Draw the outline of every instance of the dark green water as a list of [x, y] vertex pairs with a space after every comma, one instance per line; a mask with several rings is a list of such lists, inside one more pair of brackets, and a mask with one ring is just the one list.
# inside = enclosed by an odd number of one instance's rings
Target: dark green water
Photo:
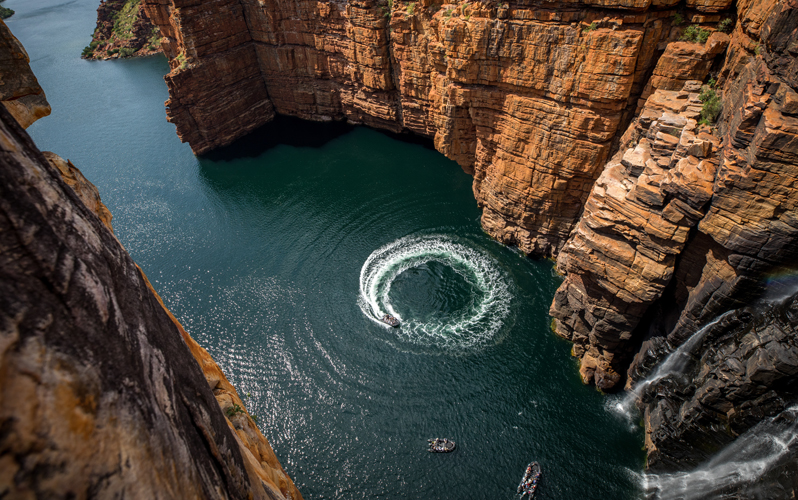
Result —
[[[189, 331], [213, 355], [242, 394], [250, 394], [248, 406], [305, 498], [511, 498], [527, 462], [538, 460], [545, 470], [540, 499], [625, 499], [639, 496], [636, 475], [643, 467], [642, 436], [605, 410], [606, 398], [580, 383], [567, 343], [550, 334], [547, 310], [558, 281], [550, 262], [530, 260], [490, 240], [481, 231], [469, 176], [436, 152], [360, 127], [324, 142], [325, 130], [288, 124], [265, 134], [276, 142], [288, 132], [316, 146], [277, 145], [253, 157], [239, 157], [246, 149], [238, 145], [216, 159], [196, 159], [165, 120], [163, 102], [168, 96], [162, 77], [168, 68], [163, 58], [92, 63], [78, 59], [94, 27], [97, 0], [7, 0], [4, 5], [18, 12], [7, 24], [30, 53], [33, 68], [53, 107], [53, 114], [28, 129], [39, 145], [72, 160], [97, 186], [113, 214], [117, 235]], [[455, 439], [459, 450], [447, 456], [426, 453], [426, 439], [437, 436]], [[405, 322], [399, 330], [387, 328], [369, 317], [390, 307]], [[361, 269], [375, 251], [362, 279], [374, 292], [361, 295]]]

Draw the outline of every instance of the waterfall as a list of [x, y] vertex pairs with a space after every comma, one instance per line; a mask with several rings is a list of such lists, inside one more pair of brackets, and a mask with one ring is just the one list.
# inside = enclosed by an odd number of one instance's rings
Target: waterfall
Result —
[[644, 380], [639, 382], [619, 401], [615, 405], [613, 410], [624, 415], [631, 421], [633, 415], [633, 409], [636, 402], [649, 386], [671, 374], [681, 373], [687, 366], [693, 351], [700, 343], [712, 327], [734, 311], [727, 311], [697, 331], [686, 341], [668, 355]]
[[[715, 456], [703, 465], [692, 471], [669, 474], [643, 474], [642, 479], [646, 498], [660, 500], [688, 500], [708, 498], [740, 498], [738, 488], [755, 481], [777, 465], [792, 452], [798, 451], [798, 404], [784, 410], [776, 417], [764, 420], [744, 433], [724, 448]], [[744, 498], [759, 498], [756, 492], [752, 492]], [[768, 492], [761, 491], [761, 498], [768, 498]]]

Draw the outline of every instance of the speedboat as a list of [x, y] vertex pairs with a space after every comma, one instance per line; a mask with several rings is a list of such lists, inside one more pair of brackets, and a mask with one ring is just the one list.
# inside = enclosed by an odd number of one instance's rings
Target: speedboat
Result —
[[393, 327], [397, 327], [401, 324], [400, 323], [398, 319], [388, 314], [386, 314], [382, 317], [381, 321]]
[[536, 462], [531, 462], [528, 466], [517, 489], [517, 493], [519, 493], [522, 500], [525, 497], [530, 500], [534, 497], [538, 484], [539, 484], [542, 471], [540, 465]]
[[434, 453], [446, 453], [454, 451], [456, 446], [454, 441], [449, 440], [445, 438], [437, 438], [433, 439], [429, 439], [429, 452]]

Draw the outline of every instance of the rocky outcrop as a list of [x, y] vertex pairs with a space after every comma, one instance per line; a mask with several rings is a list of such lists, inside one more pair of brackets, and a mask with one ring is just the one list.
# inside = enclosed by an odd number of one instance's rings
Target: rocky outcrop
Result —
[[559, 257], [557, 266], [566, 276], [556, 295], [550, 312], [556, 320], [556, 333], [574, 342], [573, 354], [581, 359], [580, 373], [585, 381], [610, 390], [619, 382], [633, 352], [632, 334], [648, 309], [661, 295], [673, 276], [677, 258], [687, 242], [691, 231], [703, 216], [713, 193], [713, 184], [718, 166], [717, 148], [719, 141], [708, 127], [699, 127], [697, 123], [701, 108], [699, 98], [700, 82], [688, 82], [681, 91], [656, 91], [647, 101], [641, 113], [621, 140], [624, 145], [608, 164], [594, 186], [578, 225]]
[[[1, 494], [13, 498], [33, 496], [171, 498], [302, 498], [244, 409], [242, 402], [212, 359], [188, 335], [166, 309], [141, 272], [110, 231], [108, 214], [95, 189], [71, 164], [52, 154], [43, 155], [5, 109], [0, 111], [0, 252], [4, 257], [0, 266], [0, 434]], [[235, 405], [240, 408], [226, 417], [221, 410]]]
[[[0, 497], [19, 498], [37, 497], [232, 498], [296, 499], [302, 498], [218, 365], [188, 334], [165, 306], [147, 279], [113, 235], [110, 212], [102, 202], [97, 188], [70, 162], [51, 152], [39, 152], [21, 127], [37, 117], [26, 107], [8, 106], [17, 116], [0, 108], [0, 394]], [[0, 41], [11, 47], [9, 59], [3, 64], [4, 94], [45, 98], [28, 65], [25, 51], [0, 21]]]
[[47, 161], [60, 173], [62, 179], [78, 196], [86, 207], [99, 218], [102, 223], [113, 233], [112, 220], [112, 215], [108, 209], [102, 202], [99, 194], [99, 190], [73, 165], [71, 161], [65, 160], [54, 153], [45, 151], [41, 153]]
[[[645, 342], [629, 372], [632, 384], [644, 376], [656, 361], [656, 345], [677, 345], [723, 311], [735, 309], [760, 294], [769, 275], [794, 271], [798, 262], [796, 246], [798, 223], [794, 188], [798, 179], [798, 122], [796, 62], [798, 58], [798, 2], [772, 4], [763, 2], [740, 2], [740, 19], [722, 72], [724, 108], [717, 127], [723, 139], [722, 162], [714, 184], [712, 201], [694, 239], [683, 254], [684, 272], [677, 271], [673, 292], [664, 298], [671, 306], [660, 305], [666, 337], [652, 337]], [[798, 399], [795, 389], [798, 372], [798, 349], [796, 345], [796, 296], [792, 296], [781, 304], [733, 314], [713, 328], [695, 354], [698, 359], [693, 368], [647, 392], [641, 404], [644, 411], [650, 467], [663, 470], [673, 470], [695, 464], [767, 416], [775, 415]]]
[[0, 19], [0, 99], [5, 107], [24, 129], [37, 120], [50, 114], [51, 109], [43, 91], [29, 65], [30, 59], [24, 48], [8, 28], [4, 22]]
[[[704, 95], [707, 101], [714, 92], [722, 96], [722, 112], [712, 137], [703, 138], [713, 144], [712, 160], [705, 159], [703, 148], [690, 145], [695, 135], [691, 130], [685, 143], [682, 121], [674, 122], [672, 105], [667, 117], [659, 111], [664, 96], [675, 94], [657, 89], [623, 139], [632, 141], [646, 123], [657, 123], [648, 143], [621, 150], [613, 162], [609, 162], [586, 204], [582, 219], [558, 258], [558, 268], [567, 275], [551, 307], [558, 334], [575, 341], [574, 354], [582, 360], [581, 374], [585, 380], [608, 390], [621, 381], [632, 353], [644, 342], [640, 354], [657, 349], [657, 337], [665, 337], [669, 346], [678, 346], [695, 331], [726, 310], [737, 308], [761, 294], [765, 275], [778, 267], [798, 265], [794, 180], [798, 172], [798, 123], [792, 107], [796, 32], [796, 6], [787, 2], [776, 5], [765, 1], [739, 4], [740, 16], [719, 75], [719, 87]], [[675, 153], [670, 169], [682, 162], [685, 154], [696, 169], [692, 178], [682, 177], [690, 189], [650, 181], [649, 157], [662, 168], [658, 155], [668, 151]], [[625, 158], [627, 166], [643, 172], [637, 180], [612, 175]], [[696, 120], [702, 105], [693, 95], [681, 102], [693, 102], [692, 110], [682, 118]], [[674, 218], [664, 217], [671, 199], [679, 202], [684, 211]], [[683, 49], [681, 43], [669, 45], [667, 52], [677, 53]], [[635, 380], [641, 376], [635, 363], [630, 373]], [[664, 55], [657, 67], [671, 65]], [[651, 81], [661, 85], [656, 68]], [[647, 149], [652, 139], [656, 140], [651, 152]]]
[[[798, 267], [796, 199], [798, 51], [798, 11], [795, 0], [738, 0], [732, 34], [707, 33], [706, 44], [678, 40], [683, 28], [697, 24], [714, 32], [720, 20], [729, 18], [731, 2], [708, 0], [638, 2], [606, 0], [580, 2], [450, 3], [356, 0], [333, 2], [266, 0], [145, 0], [147, 11], [164, 36], [164, 49], [170, 60], [168, 118], [198, 155], [230, 142], [282, 113], [318, 121], [344, 120], [398, 132], [405, 131], [433, 138], [436, 148], [474, 176], [473, 187], [485, 230], [501, 241], [540, 256], [555, 256], [564, 279], [551, 307], [556, 333], [572, 341], [584, 380], [606, 390], [620, 389], [626, 376], [632, 387], [656, 362], [721, 313], [742, 306], [763, 292], [763, 279], [776, 269]], [[702, 419], [698, 405], [675, 406], [646, 419], [652, 463], [693, 464], [703, 457], [665, 459], [670, 444], [651, 436], [668, 426], [694, 425], [680, 410]], [[743, 397], [722, 408], [743, 412]], [[736, 433], [755, 418], [736, 419]], [[740, 364], [759, 353], [739, 351]], [[705, 438], [716, 448], [729, 437]], [[721, 376], [713, 367], [702, 384]], [[676, 10], [688, 23], [674, 26]], [[712, 107], [723, 108], [718, 119]]]
[[[657, 59], [659, 43], [672, 39], [670, 2], [605, 2], [565, 3], [563, 7], [536, 3], [500, 4], [475, 2], [443, 3], [358, 0], [346, 2], [263, 0], [145, 0], [147, 12], [161, 30], [172, 70], [166, 78], [170, 91], [166, 114], [198, 155], [230, 142], [273, 118], [274, 112], [314, 120], [345, 120], [394, 131], [407, 131], [433, 138], [437, 149], [474, 175], [474, 194], [483, 211], [482, 225], [490, 234], [531, 254], [552, 255], [560, 248], [571, 231], [594, 182], [611, 152], [613, 140], [644, 87]], [[689, 19], [715, 25], [722, 17], [713, 13], [730, 5], [723, 2], [694, 2]]]
[[687, 81], [698, 81], [703, 82], [709, 74], [711, 68], [718, 57], [722, 58], [729, 43], [729, 36], [721, 32], [714, 32], [704, 44], [685, 41], [678, 41], [669, 43], [661, 57], [659, 58], [651, 76], [648, 81], [639, 101], [638, 114], [648, 97], [657, 89], [666, 90], [680, 90]]
[[161, 38], [159, 30], [150, 22], [144, 9], [141, 0], [102, 0], [97, 10], [97, 24], [90, 44], [83, 49], [82, 57], [88, 59], [99, 59], [99, 60], [151, 55], [161, 52], [160, 42]]
[[683, 372], [672, 374], [647, 389], [641, 401], [646, 431], [646, 447], [648, 451], [648, 466], [651, 471], [667, 472], [690, 469], [705, 461], [723, 447], [766, 418], [775, 416], [798, 401], [798, 297], [793, 296], [775, 305], [762, 304], [755, 308], [740, 309], [714, 325], [694, 352], [696, 361]]

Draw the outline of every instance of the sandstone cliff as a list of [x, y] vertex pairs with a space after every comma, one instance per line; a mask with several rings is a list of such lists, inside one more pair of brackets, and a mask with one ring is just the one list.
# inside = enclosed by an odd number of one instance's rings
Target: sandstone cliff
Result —
[[[199, 154], [230, 142], [272, 119], [274, 112], [315, 120], [346, 120], [395, 131], [406, 131], [434, 138], [436, 148], [474, 175], [474, 194], [483, 211], [482, 226], [497, 239], [538, 255], [553, 255], [562, 246], [573, 227], [594, 182], [600, 174], [621, 125], [628, 121], [657, 61], [661, 44], [677, 36], [679, 29], [672, 26], [676, 1], [605, 1], [574, 3], [412, 2], [360, 0], [341, 2], [266, 0], [145, 0], [145, 10], [164, 36], [163, 47], [173, 69], [166, 78], [171, 93], [166, 112], [181, 137]], [[716, 26], [730, 1], [690, 1], [686, 13], [688, 21]], [[697, 74], [712, 63], [716, 48], [698, 56]]]
[[[342, 120], [433, 137], [436, 148], [475, 176], [473, 187], [485, 230], [501, 241], [538, 256], [555, 256], [564, 280], [551, 306], [555, 332], [573, 342], [583, 380], [606, 390], [619, 389], [625, 380], [632, 387], [656, 362], [721, 313], [738, 308], [762, 294], [768, 273], [798, 268], [798, 180], [798, 4], [795, 0], [673, 1], [520, 2], [514, 3], [470, 2], [448, 3], [357, 0], [330, 2], [266, 0], [145, 0], [147, 11], [164, 36], [163, 47], [170, 60], [168, 117], [197, 154], [229, 143], [281, 113], [319, 121]], [[657, 432], [704, 418], [701, 405], [670, 402], [667, 410], [645, 419], [652, 464], [696, 464], [706, 453], [670, 460], [665, 441], [653, 438]], [[740, 399], [718, 403], [714, 423], [722, 426], [777, 383], [772, 380]], [[754, 423], [756, 418], [736, 418], [733, 433], [713, 435], [712, 424], [697, 432], [715, 448]], [[773, 351], [748, 350], [738, 358], [772, 361]], [[710, 354], [732, 341], [718, 333], [704, 348]], [[734, 387], [743, 386], [744, 373], [722, 372]], [[712, 368], [703, 383], [720, 377]], [[690, 28], [696, 37], [679, 40]]]
[[205, 350], [195, 343], [165, 308], [147, 280], [110, 231], [110, 216], [91, 185], [71, 164], [52, 154], [42, 154], [6, 110], [0, 110], [0, 254], [4, 255], [0, 271], [0, 424], [4, 431], [0, 439], [0, 494], [12, 498], [35, 497], [238, 498], [302, 498], [247, 413], [221, 411], [244, 403]]
[[90, 43], [83, 51], [82, 57], [88, 59], [110, 59], [124, 57], [153, 55], [161, 52], [159, 31], [149, 20], [140, 0], [102, 0], [97, 10], [97, 24]]
[[51, 109], [43, 91], [29, 65], [30, 58], [24, 48], [8, 28], [4, 22], [0, 19], [0, 99], [5, 107], [24, 129], [39, 119], [50, 114]]
[[[795, 181], [798, 171], [798, 119], [795, 108], [796, 37], [798, 33], [798, 10], [795, 3], [762, 1], [738, 4], [740, 15], [718, 79], [723, 111], [712, 134], [705, 128], [703, 137], [692, 130], [702, 106], [695, 93], [686, 98], [660, 89], [651, 96], [623, 138], [633, 145], [645, 130], [646, 142], [622, 148], [596, 183], [579, 224], [559, 256], [557, 265], [566, 275], [551, 308], [558, 334], [575, 341], [574, 354], [583, 360], [581, 372], [586, 381], [608, 390], [620, 380], [632, 354], [644, 338], [666, 335], [669, 343], [676, 347], [700, 327], [724, 311], [739, 307], [761, 293], [764, 275], [779, 267], [798, 265]], [[682, 186], [675, 186], [671, 179], [662, 184], [654, 164], [675, 176], [682, 165], [695, 164], [693, 173], [681, 177]], [[628, 166], [621, 176], [613, 175], [617, 161]], [[673, 155], [668, 162], [660, 159], [664, 152]], [[605, 188], [609, 181], [617, 189]]]
[[[113, 235], [110, 215], [97, 190], [72, 163], [51, 152], [39, 152], [16, 119], [28, 123], [37, 117], [26, 105], [0, 109], [0, 395], [0, 498], [85, 498], [89, 497], [302, 499], [234, 389], [209, 354], [192, 339], [165, 306], [145, 276]], [[5, 94], [45, 99], [29, 68], [24, 50], [1, 22], [0, 41], [13, 48], [11, 60], [1, 61]]]

